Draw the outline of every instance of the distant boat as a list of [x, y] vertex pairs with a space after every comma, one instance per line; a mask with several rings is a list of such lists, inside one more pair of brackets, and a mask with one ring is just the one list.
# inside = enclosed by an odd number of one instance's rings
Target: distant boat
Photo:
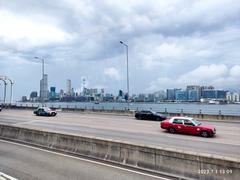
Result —
[[96, 101], [96, 102], [93, 103], [95, 104], [100, 104], [100, 103]]

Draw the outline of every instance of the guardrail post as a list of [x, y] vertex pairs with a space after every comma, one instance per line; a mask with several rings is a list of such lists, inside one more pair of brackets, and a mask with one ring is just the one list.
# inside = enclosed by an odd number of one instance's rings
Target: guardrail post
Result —
[[165, 108], [165, 113], [167, 113], [167, 108]]
[[221, 110], [219, 110], [219, 115], [222, 115]]
[[203, 119], [203, 117], [202, 110], [200, 108], [198, 117], [202, 119]]
[[181, 109], [181, 116], [183, 116], [183, 109]]
[[220, 109], [218, 113], [219, 115], [219, 119], [223, 119], [222, 113]]

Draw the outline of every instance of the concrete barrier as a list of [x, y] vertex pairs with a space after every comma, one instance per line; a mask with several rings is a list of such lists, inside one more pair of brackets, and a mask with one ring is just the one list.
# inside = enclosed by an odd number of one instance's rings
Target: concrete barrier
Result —
[[153, 146], [149, 146], [127, 142], [118, 141], [114, 140], [88, 136], [79, 136], [72, 134], [63, 134], [56, 132], [50, 132], [34, 129], [21, 128], [19, 127], [4, 125], [0, 125], [0, 138], [29, 144], [63, 152], [95, 158], [102, 160], [121, 164], [151, 171], [164, 173], [168, 174], [172, 174], [178, 177], [182, 177], [205, 180], [222, 180], [226, 179], [239, 180], [240, 174], [240, 160], [238, 159], [224, 157], [177, 150]]

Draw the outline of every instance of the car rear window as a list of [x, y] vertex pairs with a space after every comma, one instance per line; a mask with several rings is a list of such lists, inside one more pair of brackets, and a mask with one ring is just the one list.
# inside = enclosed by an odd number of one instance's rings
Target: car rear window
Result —
[[174, 119], [173, 122], [175, 124], [183, 124], [181, 119]]

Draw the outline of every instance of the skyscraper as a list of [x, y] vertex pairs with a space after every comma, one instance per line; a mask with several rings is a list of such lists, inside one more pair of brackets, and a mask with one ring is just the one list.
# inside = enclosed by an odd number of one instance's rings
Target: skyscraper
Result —
[[43, 103], [43, 101], [47, 101], [48, 99], [48, 75], [46, 74], [45, 73], [43, 79], [40, 80], [40, 99]]
[[66, 94], [70, 96], [72, 91], [71, 82], [71, 80], [69, 79], [67, 79], [66, 88]]

